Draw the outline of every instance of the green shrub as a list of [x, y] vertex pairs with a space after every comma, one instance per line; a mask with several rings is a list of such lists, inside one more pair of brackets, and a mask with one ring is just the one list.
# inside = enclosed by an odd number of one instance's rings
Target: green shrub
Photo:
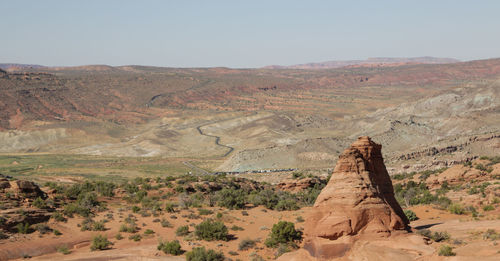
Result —
[[288, 244], [280, 243], [277, 248], [275, 254], [275, 256], [276, 258], [284, 254], [285, 253], [290, 252], [291, 250], [290, 246]]
[[47, 224], [41, 224], [43, 223], [35, 225], [35, 228], [41, 235], [46, 234], [53, 231], [52, 230]]
[[435, 242], [439, 242], [447, 240], [451, 237], [450, 236], [446, 231], [442, 232], [434, 232], [431, 237], [431, 239], [435, 241]]
[[301, 223], [305, 221], [303, 217], [302, 216], [298, 216], [296, 219], [296, 222]]
[[432, 232], [428, 229], [421, 229], [423, 230], [419, 230], [418, 229], [417, 234], [419, 234], [425, 237], [430, 238], [432, 237]]
[[157, 248], [158, 250], [162, 251], [167, 254], [176, 255], [174, 256], [180, 255], [183, 253], [179, 241], [175, 240], [172, 241], [160, 242]]
[[150, 229], [146, 229], [144, 232], [144, 235], [151, 235], [155, 233], [154, 231]]
[[486, 211], [491, 211], [495, 209], [494, 206], [490, 205], [485, 205], [484, 207], [483, 205], [483, 210]]
[[283, 200], [279, 200], [274, 209], [279, 211], [290, 210], [295, 210], [299, 209], [299, 207], [294, 199], [283, 199]]
[[105, 226], [104, 221], [97, 221], [93, 223], [93, 225], [92, 230], [95, 231], [104, 231], [106, 230]]
[[276, 224], [274, 224], [270, 234], [268, 238], [266, 239], [265, 244], [268, 247], [277, 247], [280, 243], [289, 244], [289, 243], [294, 244], [296, 241], [300, 241], [302, 238], [302, 232], [295, 230], [295, 225], [291, 222], [284, 221], [280, 221]]
[[256, 245], [256, 241], [254, 240], [248, 239], [244, 239], [239, 243], [238, 248], [240, 251], [243, 250], [247, 250], [255, 247]]
[[200, 215], [209, 215], [213, 214], [213, 211], [205, 209], [198, 209], [199, 216]]
[[172, 228], [173, 226], [169, 221], [163, 218], [160, 222], [161, 226], [164, 227]]
[[239, 189], [232, 189], [224, 188], [216, 193], [217, 201], [218, 205], [229, 209], [240, 209], [244, 207], [246, 203], [246, 199], [247, 195], [246, 194], [243, 190]]
[[31, 232], [30, 225], [29, 223], [18, 223], [16, 226], [16, 228], [19, 234], [27, 234]]
[[453, 203], [455, 204], [451, 204], [448, 208], [448, 210], [451, 212], [449, 213], [461, 215], [465, 213], [465, 211], [463, 207], [459, 204], [457, 203]]
[[66, 245], [62, 245], [64, 246], [57, 247], [57, 252], [62, 253], [64, 255], [70, 254], [71, 252], [67, 246]]
[[67, 220], [63, 215], [61, 212], [54, 212], [52, 216], [53, 219], [58, 222], [66, 222]]
[[54, 235], [58, 236], [63, 234], [58, 230], [56, 229], [53, 230]]
[[454, 256], [457, 254], [452, 251], [452, 247], [446, 245], [442, 245], [439, 250], [438, 254], [440, 255], [438, 256]]
[[409, 221], [414, 221], [420, 219], [417, 217], [415, 212], [411, 210], [404, 210], [404, 214], [405, 214]]
[[486, 240], [490, 240], [494, 241], [500, 239], [500, 234], [495, 231], [497, 230], [492, 229], [488, 229], [483, 235], [483, 239]]
[[134, 233], [136, 233], [138, 230], [137, 226], [135, 224], [131, 224], [127, 226], [126, 224], [122, 224], [119, 229], [119, 232]]
[[44, 209], [47, 208], [47, 203], [46, 205], [45, 199], [44, 201], [41, 197], [37, 197], [32, 203], [33, 206], [40, 209]]
[[141, 208], [137, 206], [133, 206], [131, 210], [132, 210], [133, 213], [138, 213], [141, 209]]
[[181, 226], [177, 228], [176, 233], [177, 236], [185, 236], [189, 234], [189, 228], [186, 224], [185, 226]]
[[230, 229], [234, 231], [243, 231], [244, 229], [245, 228], [235, 225], [233, 225]]
[[123, 238], [123, 236], [119, 233], [115, 235], [115, 239], [118, 240], [122, 240]]
[[140, 241], [142, 238], [143, 237], [139, 234], [134, 234], [130, 235], [128, 239], [131, 240], [135, 241], [136, 242]]
[[205, 247], [197, 247], [186, 253], [186, 260], [189, 261], [223, 261], [225, 258], [222, 252], [217, 252], [213, 250], [206, 250]]
[[173, 213], [175, 212], [175, 208], [176, 206], [174, 203], [168, 202], [165, 205], [165, 211], [169, 213]]
[[218, 221], [214, 221], [210, 219], [206, 219], [195, 227], [195, 234], [197, 238], [208, 241], [217, 240], [222, 240], [227, 241], [228, 239], [228, 230], [226, 226], [222, 222]]
[[109, 249], [112, 244], [113, 246], [113, 243], [109, 241], [106, 237], [102, 235], [98, 235], [98, 236], [93, 237], [92, 242], [90, 249], [93, 251], [98, 250], [104, 250]]

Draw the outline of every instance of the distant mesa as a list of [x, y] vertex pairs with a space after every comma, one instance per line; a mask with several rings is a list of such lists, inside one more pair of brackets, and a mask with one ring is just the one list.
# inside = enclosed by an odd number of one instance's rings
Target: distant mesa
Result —
[[31, 69], [36, 69], [45, 68], [45, 66], [33, 64], [26, 64], [8, 63], [0, 63], [0, 69], [4, 71], [16, 70]]
[[334, 61], [330, 61], [314, 63], [310, 63], [293, 65], [288, 66], [274, 65], [263, 67], [269, 69], [330, 69], [346, 67], [385, 67], [405, 65], [412, 64], [440, 64], [457, 63], [462, 61], [456, 59], [450, 58], [424, 57], [404, 58], [394, 58], [379, 57], [375, 58], [369, 58], [365, 60], [356, 60]]

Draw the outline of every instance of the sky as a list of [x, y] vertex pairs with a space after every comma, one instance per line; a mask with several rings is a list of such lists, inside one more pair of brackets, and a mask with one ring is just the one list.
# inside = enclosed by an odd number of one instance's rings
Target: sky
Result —
[[162, 1], [94, 0], [77, 1], [57, 0], [0, 0], [0, 63], [20, 63], [53, 66], [69, 66], [93, 64], [124, 65], [146, 65], [176, 67], [219, 67], [250, 68], [271, 65], [287, 65], [335, 60], [365, 59], [371, 57], [411, 57], [428, 56], [456, 58], [462, 60], [470, 60], [500, 57], [500, 1], [422, 0], [369, 1], [353, 0], [338, 1], [294, 0], [209, 1], [169, 0]]

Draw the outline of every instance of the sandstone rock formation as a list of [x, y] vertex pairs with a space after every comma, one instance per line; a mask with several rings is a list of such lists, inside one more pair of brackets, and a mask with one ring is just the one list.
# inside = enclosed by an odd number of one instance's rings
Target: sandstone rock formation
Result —
[[[315, 204], [306, 220], [305, 227], [305, 237], [304, 248], [312, 258], [323, 259], [330, 259], [344, 256], [352, 247], [357, 240], [363, 238], [385, 238], [398, 231], [407, 232], [409, 222], [395, 198], [391, 180], [384, 164], [381, 152], [381, 145], [375, 143], [368, 137], [361, 137], [341, 154], [330, 180], [317, 199]], [[299, 255], [304, 255], [303, 250]]]
[[38, 209], [31, 206], [32, 202], [39, 197], [43, 199], [47, 199], [47, 194], [41, 190], [37, 184], [31, 181], [19, 180], [10, 180], [6, 177], [0, 174], [0, 201], [3, 207], [0, 211], [0, 231], [16, 231], [15, 226], [20, 223], [27, 224], [33, 224], [48, 221], [51, 215], [51, 209]]
[[0, 190], [5, 193], [9, 193], [9, 197], [15, 198], [36, 199], [38, 196], [46, 200], [47, 196], [34, 182], [23, 180], [18, 180], [10, 181], [4, 176], [0, 174]]
[[288, 179], [284, 180], [277, 185], [277, 188], [281, 190], [293, 192], [299, 192], [309, 188], [313, 188], [316, 185], [321, 185], [322, 181], [321, 179], [315, 177], [315, 178], [290, 179]]

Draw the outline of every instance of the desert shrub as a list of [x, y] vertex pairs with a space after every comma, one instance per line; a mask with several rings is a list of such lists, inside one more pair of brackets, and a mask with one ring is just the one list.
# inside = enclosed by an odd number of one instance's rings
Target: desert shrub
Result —
[[104, 250], [109, 249], [112, 244], [113, 246], [113, 243], [109, 241], [106, 237], [102, 235], [98, 235], [98, 236], [93, 237], [92, 242], [90, 249], [93, 251], [98, 250]]
[[246, 194], [243, 190], [239, 189], [232, 189], [224, 188], [216, 193], [217, 201], [218, 205], [229, 209], [240, 209], [244, 207], [246, 203], [246, 199], [247, 195]]
[[37, 197], [32, 203], [33, 206], [40, 209], [44, 209], [47, 208], [47, 203], [46, 205], [45, 199], [44, 201], [41, 197]]
[[483, 239], [486, 240], [490, 240], [494, 241], [500, 239], [500, 234], [495, 231], [497, 230], [492, 229], [488, 229], [483, 235]]
[[44, 235], [42, 234], [46, 234], [53, 231], [52, 230], [47, 224], [37, 224], [36, 226], [35, 224], [35, 228], [40, 234]]
[[483, 210], [486, 211], [491, 211], [495, 209], [494, 206], [490, 205], [485, 205], [484, 207], [483, 205]]
[[71, 252], [68, 247], [69, 246], [64, 245], [63, 246], [57, 247], [57, 252], [62, 253], [64, 255], [70, 254]]
[[119, 229], [119, 232], [134, 233], [136, 233], [138, 230], [137, 226], [135, 224], [131, 224], [127, 225], [126, 224], [122, 224]]
[[206, 209], [198, 209], [199, 216], [200, 215], [209, 215], [213, 214], [213, 211]]
[[322, 183], [320, 184], [316, 184], [313, 188], [309, 188], [296, 194], [298, 198], [298, 199], [303, 205], [308, 206], [312, 206], [324, 187], [326, 186], [326, 183]]
[[452, 247], [451, 247], [447, 245], [442, 245], [439, 250], [438, 254], [440, 255], [438, 256], [454, 256], [457, 254], [452, 251]]
[[411, 210], [404, 210], [404, 214], [405, 214], [409, 221], [413, 221], [418, 220], [418, 217], [417, 217], [415, 212]]
[[476, 169], [490, 173], [494, 170], [493, 169], [492, 167], [487, 167], [481, 164], [477, 164], [475, 167]]
[[171, 202], [167, 202], [166, 204], [165, 202], [165, 211], [169, 213], [174, 213], [175, 211], [176, 204], [175, 206], [175, 204]]
[[478, 213], [475, 207], [471, 206], [467, 206], [463, 209], [467, 212], [471, 213], [472, 215], [472, 217], [477, 217]]
[[143, 237], [139, 234], [134, 234], [130, 235], [128, 239], [131, 240], [135, 241], [136, 242], [140, 241], [142, 238]]
[[118, 240], [122, 240], [123, 238], [123, 236], [119, 233], [115, 235], [115, 239]]
[[53, 230], [54, 235], [58, 236], [63, 234], [58, 230], [56, 229]]
[[442, 232], [436, 232], [432, 233], [429, 229], [421, 229], [423, 230], [419, 230], [417, 233], [421, 235], [429, 238], [436, 242], [439, 242], [444, 241], [450, 239], [450, 236], [446, 231]]
[[185, 236], [189, 234], [189, 228], [186, 224], [185, 226], [181, 226], [177, 228], [176, 233], [177, 236]]
[[299, 209], [299, 207], [294, 199], [284, 199], [279, 201], [278, 202], [274, 209], [279, 211], [290, 210], [295, 210]]
[[163, 218], [160, 222], [161, 226], [163, 227], [172, 228], [173, 226], [169, 221]]
[[144, 232], [144, 235], [153, 235], [155, 232], [154, 231], [150, 229], [146, 229]]
[[160, 242], [157, 248], [158, 250], [162, 251], [167, 254], [176, 255], [181, 255], [183, 251], [182, 250], [179, 241], [175, 240], [171, 241]]
[[239, 255], [237, 252], [233, 251], [230, 251], [227, 253], [233, 256], [235, 256]]
[[292, 178], [295, 179], [300, 179], [305, 178], [304, 174], [300, 172], [293, 172], [292, 174]]
[[234, 231], [243, 231], [244, 229], [245, 228], [235, 225], [233, 225], [230, 229]]
[[274, 224], [270, 234], [268, 238], [266, 239], [265, 244], [268, 247], [277, 247], [280, 243], [289, 244], [293, 244], [297, 241], [300, 241], [302, 238], [302, 232], [295, 230], [295, 225], [291, 222], [284, 221], [280, 221], [276, 224]]
[[255, 247], [256, 245], [256, 241], [254, 240], [248, 239], [245, 239], [241, 240], [238, 246], [238, 248], [240, 251], [243, 250], [247, 250]]
[[195, 227], [195, 235], [200, 239], [208, 241], [217, 240], [222, 240], [227, 241], [228, 239], [228, 230], [226, 226], [222, 222], [218, 221], [214, 221], [210, 219], [206, 219]]
[[100, 194], [102, 196], [109, 197], [113, 197], [114, 195], [114, 190], [116, 187], [117, 186], [113, 183], [106, 182], [102, 181], [97, 181], [95, 184], [96, 189], [95, 187], [96, 192]]
[[105, 226], [104, 221], [97, 221], [93, 223], [93, 225], [92, 230], [95, 231], [102, 231], [106, 230]]
[[435, 242], [439, 242], [447, 240], [451, 237], [450, 236], [447, 232], [435, 232], [431, 235], [431, 239], [435, 241]]
[[305, 221], [303, 217], [302, 216], [298, 216], [296, 219], [296, 222], [301, 223]]
[[95, 221], [90, 218], [87, 218], [83, 220], [80, 227], [81, 227], [81, 231], [104, 231], [106, 230], [105, 226], [105, 222], [103, 220], [101, 221]]
[[449, 212], [453, 214], [456, 214], [461, 215], [465, 213], [465, 211], [463, 207], [459, 204], [457, 203], [453, 203], [455, 204], [451, 204], [448, 208]]
[[419, 234], [425, 237], [430, 238], [432, 237], [432, 232], [428, 229], [421, 229], [423, 230], [419, 230], [418, 229], [417, 234]]
[[55, 221], [60, 222], [66, 222], [67, 220], [61, 212], [54, 212], [52, 215], [52, 217]]
[[27, 234], [31, 232], [30, 225], [29, 223], [18, 223], [16, 226], [17, 232], [20, 234]]
[[141, 208], [137, 206], [133, 206], [131, 209], [133, 213], [138, 213], [141, 209]]
[[291, 247], [288, 244], [280, 243], [277, 248], [275, 254], [275, 256], [276, 258], [284, 254], [285, 253], [286, 253], [291, 251]]
[[223, 261], [225, 258], [222, 252], [217, 252], [211, 249], [207, 250], [203, 247], [197, 247], [192, 249], [192, 251], [187, 252], [186, 255], [186, 260], [189, 261]]

